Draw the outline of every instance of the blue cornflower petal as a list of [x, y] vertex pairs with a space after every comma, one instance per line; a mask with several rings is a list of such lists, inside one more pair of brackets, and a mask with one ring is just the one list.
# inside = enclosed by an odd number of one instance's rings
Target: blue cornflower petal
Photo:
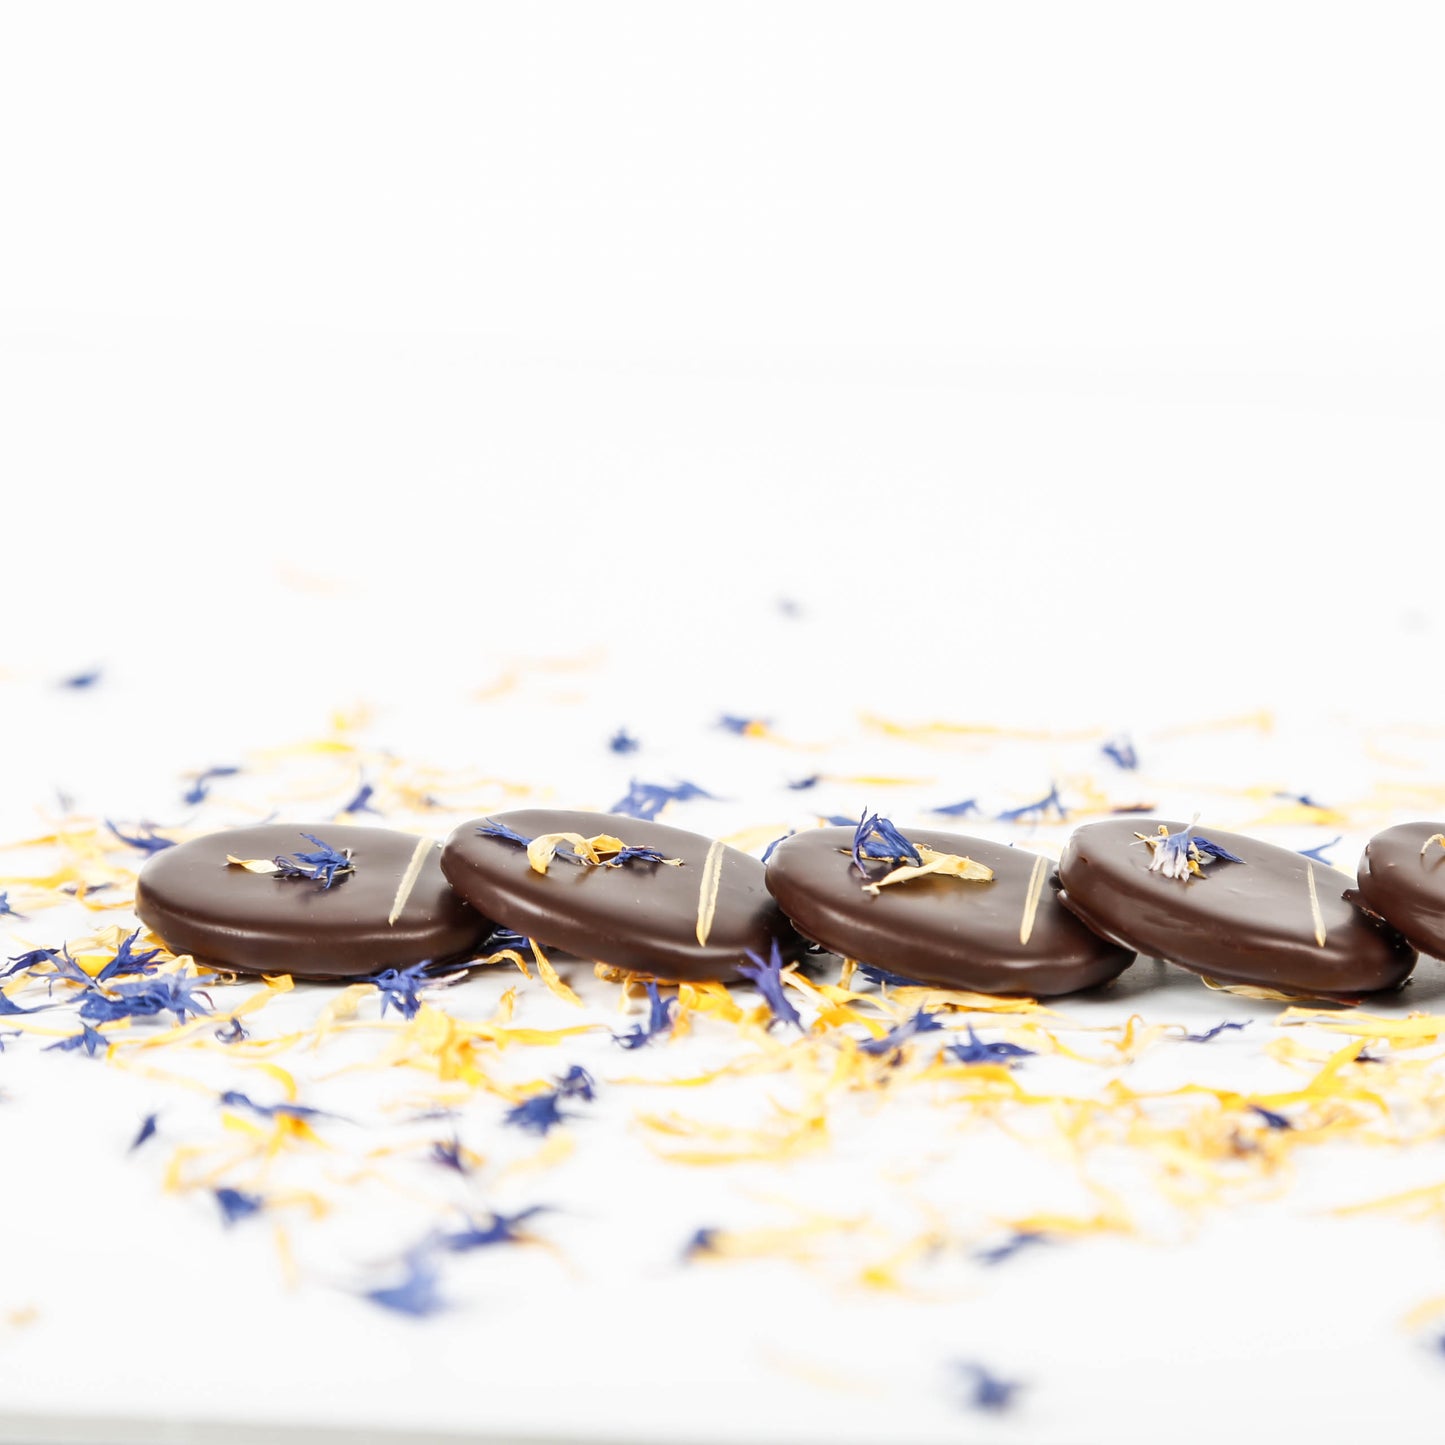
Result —
[[129, 1147], [129, 1153], [137, 1150], [156, 1134], [158, 1117], [157, 1113], [151, 1113], [145, 1117], [133, 1141]]
[[1049, 1243], [1048, 1235], [1037, 1231], [1017, 1231], [1001, 1244], [975, 1251], [973, 1256], [978, 1262], [987, 1266], [994, 1266], [1006, 1262], [1022, 1251], [1033, 1246]]
[[195, 776], [183, 797], [184, 802], [192, 806], [201, 804], [209, 794], [211, 780], [237, 775], [241, 770], [237, 766], [219, 766], [210, 768]]
[[905, 1044], [921, 1034], [941, 1030], [944, 1026], [937, 1014], [921, 1009], [901, 1023], [896, 1025], [883, 1036], [866, 1040], [859, 1044], [859, 1051], [874, 1056], [885, 1056], [896, 1052]]
[[469, 1219], [466, 1228], [458, 1232], [443, 1234], [439, 1241], [443, 1247], [452, 1252], [461, 1252], [519, 1241], [525, 1237], [517, 1232], [517, 1226], [534, 1216], [545, 1211], [546, 1206], [533, 1206], [512, 1215], [493, 1213], [487, 1223], [481, 1224]]
[[573, 1065], [557, 1081], [556, 1090], [560, 1097], [577, 1098], [587, 1102], [593, 1101], [596, 1096], [596, 1081], [586, 1069], [579, 1065]]
[[94, 668], [90, 670], [75, 674], [62, 679], [57, 686], [73, 690], [81, 690], [91, 688], [101, 680], [103, 674], [101, 668]]
[[921, 986], [918, 980], [911, 979], [888, 971], [874, 965], [859, 962], [856, 966], [857, 972], [867, 979], [875, 983], [892, 987], [917, 987]]
[[1051, 785], [1051, 792], [1041, 799], [1001, 813], [997, 815], [997, 821], [1018, 822], [1032, 818], [1041, 821], [1050, 809], [1054, 810], [1059, 821], [1066, 821], [1068, 815], [1060, 798], [1057, 783]]
[[284, 1116], [300, 1119], [323, 1116], [323, 1111], [311, 1107], [285, 1102], [273, 1105], [261, 1105], [240, 1091], [227, 1090], [218, 1097], [218, 1102], [222, 1107], [244, 1108], [262, 1117], [269, 1118]]
[[769, 861], [773, 853], [782, 842], [795, 835], [796, 830], [790, 830], [769, 843], [762, 856], [761, 861], [765, 864]]
[[737, 964], [737, 972], [753, 983], [763, 997], [771, 1012], [770, 1027], [775, 1023], [791, 1024], [802, 1031], [803, 1025], [800, 1015], [786, 995], [782, 981], [782, 961], [779, 943], [773, 939], [770, 955], [766, 960], [751, 951], [747, 951], [748, 962]]
[[696, 1230], [684, 1246], [682, 1253], [683, 1259], [691, 1259], [703, 1254], [711, 1253], [714, 1248], [719, 1231], [713, 1227], [701, 1227]]
[[560, 1094], [550, 1091], [532, 1096], [509, 1109], [503, 1120], [505, 1124], [545, 1136], [552, 1128], [566, 1121], [570, 1116], [562, 1114], [560, 1107]]
[[382, 1001], [381, 1013], [384, 1018], [389, 1006], [396, 1009], [408, 1021], [415, 1017], [423, 1002], [421, 991], [428, 987], [445, 987], [459, 981], [465, 974], [465, 970], [458, 970], [449, 975], [439, 976], [429, 974], [428, 970], [438, 966], [428, 959], [404, 969], [386, 969], [364, 980], [376, 988], [381, 995]]
[[62, 950], [43, 948], [34, 948], [21, 954], [9, 958], [7, 967], [0, 969], [0, 979], [24, 972], [33, 972], [39, 965], [53, 963]]
[[989, 1064], [1002, 1062], [1010, 1066], [1012, 1061], [1025, 1057], [1036, 1056], [1036, 1051], [1003, 1041], [984, 1042], [979, 1039], [972, 1024], [968, 1024], [968, 1041], [956, 1042], [947, 1046], [944, 1051], [954, 1061], [965, 1064]]
[[609, 740], [609, 748], [614, 754], [625, 755], [636, 751], [641, 747], [638, 739], [628, 733], [625, 728], [619, 728]]
[[1121, 769], [1129, 771], [1137, 770], [1139, 763], [1137, 752], [1133, 743], [1127, 736], [1122, 735], [1103, 744], [1101, 751]]
[[1198, 1043], [1207, 1043], [1229, 1030], [1241, 1030], [1249, 1026], [1250, 1020], [1240, 1022], [1234, 1021], [1222, 1022], [1201, 1033], [1187, 1033], [1182, 1036], [1182, 1041], [1186, 1041]]
[[613, 1041], [630, 1050], [634, 1050], [671, 1031], [677, 1003], [675, 998], [662, 999], [656, 982], [650, 981], [645, 985], [649, 1000], [649, 1018], [647, 1024], [635, 1023], [627, 1033], [613, 1034]]
[[634, 779], [630, 784], [628, 793], [608, 810], [614, 813], [649, 821], [655, 820], [667, 803], [685, 801], [695, 798], [713, 798], [711, 794], [694, 784], [685, 781], [671, 788], [661, 785], [644, 783]]
[[1331, 860], [1324, 856], [1327, 850], [1334, 849], [1342, 840], [1342, 834], [1327, 842], [1322, 843], [1311, 849], [1298, 850], [1301, 855], [1318, 862], [1325, 866], [1332, 866]]
[[314, 835], [302, 832], [301, 836], [316, 846], [313, 852], [298, 851], [291, 855], [279, 854], [273, 859], [279, 871], [277, 877], [319, 882], [323, 891], [329, 889], [338, 876], [355, 870], [349, 852], [339, 852]]
[[132, 835], [123, 832], [108, 818], [105, 822], [106, 828], [121, 842], [146, 854], [151, 855], [175, 845], [174, 840], [162, 837], [155, 830], [155, 825], [147, 822], [140, 824], [143, 832]]
[[1230, 863], [1242, 864], [1244, 860], [1225, 849], [1221, 846], [1199, 835], [1195, 834], [1192, 839], [1193, 846], [1199, 854]]
[[226, 1025], [214, 1031], [214, 1037], [222, 1043], [229, 1044], [240, 1042], [249, 1038], [249, 1034], [241, 1022], [239, 1018], [233, 1016]]
[[922, 859], [917, 849], [892, 822], [876, 813], [869, 815], [865, 809], [857, 822], [851, 851], [854, 863], [860, 873], [868, 875], [863, 859], [882, 860], [898, 864], [905, 860], [915, 866], [922, 866]]
[[63, 1039], [45, 1047], [45, 1051], [62, 1051], [73, 1052], [82, 1050], [90, 1057], [94, 1057], [98, 1051], [108, 1050], [109, 1041], [96, 1029], [87, 1024], [83, 1024], [81, 1033]]
[[371, 805], [375, 790], [372, 784], [362, 781], [354, 795], [339, 811], [338, 816], [343, 816], [365, 812], [381, 816], [381, 810]]
[[170, 1011], [179, 1023], [185, 1023], [189, 1016], [199, 1017], [214, 1010], [209, 995], [198, 987], [199, 980], [176, 974], [157, 976], [114, 985], [110, 995], [96, 991], [87, 994], [80, 1004], [79, 1014], [82, 1019], [92, 1023], [112, 1022], [134, 1017], [147, 1017]]
[[943, 816], [962, 817], [980, 813], [979, 807], [975, 799], [968, 799], [956, 803], [937, 806], [928, 810], [932, 813]]
[[1260, 1117], [1269, 1128], [1275, 1130], [1291, 1130], [1294, 1126], [1288, 1118], [1281, 1114], [1270, 1110], [1258, 1105], [1250, 1104], [1249, 1108]]
[[745, 736], [767, 728], [770, 724], [766, 720], [725, 714], [719, 717], [717, 724], [719, 728], [739, 736]]
[[95, 976], [96, 983], [103, 984], [116, 977], [153, 974], [157, 965], [153, 962], [160, 957], [161, 949], [153, 949], [135, 952], [134, 947], [141, 931], [139, 927], [122, 940], [111, 960], [101, 968]]
[[224, 1223], [229, 1226], [264, 1209], [264, 1199], [260, 1196], [224, 1186], [213, 1191], [215, 1199], [221, 1210]]
[[966, 1361], [953, 1361], [952, 1367], [960, 1382], [969, 1388], [965, 1403], [972, 1408], [992, 1412], [1003, 1412], [1013, 1407], [1015, 1395], [1023, 1388], [1022, 1382], [1003, 1380], [979, 1363]]
[[462, 1157], [462, 1147], [458, 1138], [454, 1137], [448, 1141], [434, 1141], [430, 1155], [433, 1162], [463, 1175], [471, 1171]]
[[414, 1253], [407, 1259], [407, 1274], [399, 1285], [365, 1292], [365, 1297], [387, 1309], [417, 1318], [427, 1317], [445, 1309], [446, 1305], [439, 1291], [440, 1275], [435, 1265], [426, 1254]]

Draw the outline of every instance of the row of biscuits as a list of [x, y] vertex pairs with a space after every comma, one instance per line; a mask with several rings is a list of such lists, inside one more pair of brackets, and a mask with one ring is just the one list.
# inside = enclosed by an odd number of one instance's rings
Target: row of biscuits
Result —
[[237, 972], [331, 979], [472, 958], [511, 935], [631, 974], [670, 981], [732, 979], [749, 958], [786, 963], [813, 946], [911, 981], [984, 993], [1053, 996], [1107, 984], [1141, 954], [1175, 962], [1218, 984], [1350, 1001], [1403, 984], [1421, 951], [1445, 955], [1445, 825], [1407, 822], [1375, 836], [1365, 849], [1356, 881], [1308, 857], [1246, 836], [1160, 820], [1108, 820], [1079, 827], [1057, 863], [1021, 848], [935, 829], [904, 832], [879, 815], [865, 815], [855, 828], [823, 827], [785, 838], [760, 861], [721, 842], [659, 822], [595, 813], [522, 809], [461, 825], [443, 844], [388, 829], [337, 825], [269, 825], [208, 834], [154, 855], [141, 871], [136, 900], [140, 919], [174, 951]]

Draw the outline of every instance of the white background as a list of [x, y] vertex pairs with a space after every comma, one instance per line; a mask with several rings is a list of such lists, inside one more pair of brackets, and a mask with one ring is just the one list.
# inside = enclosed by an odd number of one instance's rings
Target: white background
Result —
[[[935, 667], [986, 634], [1036, 665], [974, 673], [967, 706], [1056, 709], [1105, 669], [1122, 716], [1139, 698], [1221, 690], [1251, 699], [1298, 672], [1329, 697], [1407, 685], [1369, 663], [1382, 631], [1429, 652], [1436, 633], [1444, 302], [1438, 9], [1403, 5], [729, 5], [11, 5], [0, 33], [0, 460], [10, 657], [68, 668], [126, 656], [132, 630], [164, 627], [203, 674], [218, 631], [257, 631], [253, 603], [280, 563], [319, 576], [386, 583], [390, 606], [359, 629], [397, 668], [436, 673], [523, 632], [551, 641], [615, 598], [635, 629], [685, 633], [705, 597], [720, 655], [747, 651], [725, 623], [740, 596], [811, 595], [854, 610], [861, 657], [886, 650]], [[239, 647], [266, 676], [290, 676], [306, 627]], [[1154, 606], [1174, 620], [1166, 647], [1139, 620]], [[337, 671], [365, 665], [340, 645]]]
[[[99, 733], [64, 701], [1, 723], [0, 787], [31, 801], [58, 780], [138, 816], [154, 776], [316, 729], [329, 706], [359, 698], [443, 709], [519, 657], [610, 647], [629, 686], [577, 725], [597, 737], [663, 690], [703, 720], [720, 708], [812, 720], [884, 698], [891, 712], [1002, 721], [1161, 725], [1267, 704], [1295, 717], [1304, 753], [1315, 716], [1437, 721], [1445, 301], [1439, 10], [1409, 5], [749, 5], [12, 5], [0, 10], [0, 669], [27, 683], [101, 664], [126, 700]], [[1262, 1271], [1290, 1250], [1292, 1330], [1273, 1356], [1264, 1319], [1231, 1399], [1255, 1409], [1302, 1359], [1350, 1369], [1310, 1228], [1282, 1221], [1174, 1260], [1182, 1288], [1208, 1301], [1189, 1317], [1188, 1347], [1230, 1369], [1230, 1249]], [[1118, 1364], [1168, 1386], [1145, 1413], [1093, 1438], [1143, 1438], [1206, 1380], [1165, 1348]], [[1397, 1401], [1433, 1399], [1396, 1341], [1381, 1357]], [[1136, 1272], [1108, 1305], [1115, 1324], [1159, 1306]], [[837, 639], [818, 650], [775, 611], [794, 597]], [[1089, 1331], [1090, 1266], [1079, 1266], [1068, 1329]], [[1357, 1436], [1374, 1409], [1363, 1388], [1339, 1425]], [[1369, 1318], [1382, 1338], [1409, 1291]], [[746, 1402], [732, 1401], [721, 1428], [747, 1428]], [[1047, 1417], [1039, 1438], [1070, 1439], [1069, 1421]], [[1009, 1315], [1021, 1349], [1035, 1316]], [[1389, 1263], [1408, 1275], [1417, 1235]]]

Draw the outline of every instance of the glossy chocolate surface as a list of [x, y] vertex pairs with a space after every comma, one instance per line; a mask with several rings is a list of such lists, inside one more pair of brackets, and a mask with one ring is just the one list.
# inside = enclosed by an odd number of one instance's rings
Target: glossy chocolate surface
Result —
[[1445, 958], [1445, 847], [1435, 843], [1421, 853], [1428, 839], [1445, 832], [1445, 822], [1420, 822], [1397, 825], [1374, 836], [1366, 845], [1358, 870], [1358, 887], [1362, 903], [1402, 933], [1417, 948], [1435, 958]]
[[[1203, 825], [1195, 831], [1243, 859], [1243, 863], [1210, 862], [1201, 876], [1180, 880], [1150, 870], [1153, 850], [1134, 835], [1156, 833], [1161, 819], [1134, 818], [1086, 824], [1071, 835], [1060, 862], [1061, 901], [1090, 927], [1148, 956], [1168, 960], [1219, 982], [1251, 985], [1299, 995], [1346, 999], [1397, 987], [1410, 973], [1416, 954], [1401, 936], [1371, 918], [1345, 897], [1352, 880], [1337, 870], [1275, 845]], [[1171, 834], [1186, 825], [1169, 820]]]
[[481, 911], [524, 936], [582, 958], [669, 980], [731, 980], [748, 950], [766, 957], [776, 939], [785, 958], [797, 956], [802, 944], [767, 891], [761, 862], [729, 846], [722, 850], [715, 909], [705, 944], [697, 941], [699, 906], [712, 839], [670, 826], [611, 814], [547, 810], [518, 810], [492, 815], [493, 820], [528, 838], [550, 833], [611, 834], [630, 846], [647, 847], [683, 861], [680, 868], [637, 860], [615, 867], [585, 866], [558, 855], [544, 875], [533, 870], [521, 845], [477, 833], [485, 818], [460, 825], [448, 838], [442, 856], [442, 869], [456, 891]]
[[[779, 845], [767, 865], [768, 888], [802, 934], [833, 951], [920, 982], [992, 994], [1059, 995], [1113, 980], [1132, 960], [1132, 952], [1095, 935], [1060, 905], [1049, 880], [1054, 864], [1034, 853], [977, 838], [934, 830], [907, 830], [908, 839], [938, 851], [966, 856], [994, 870], [992, 883], [930, 876], [890, 886], [871, 896], [850, 856], [853, 829], [832, 826], [798, 834]], [[1034, 915], [1026, 927], [1024, 915], [1032, 885], [1038, 890]], [[869, 863], [869, 878], [875, 881], [890, 871], [889, 863]]]
[[[213, 833], [152, 855], [141, 870], [137, 892], [137, 916], [174, 951], [245, 973], [288, 973], [301, 978], [346, 977], [472, 954], [493, 930], [493, 924], [457, 897], [441, 873], [439, 847], [432, 846], [393, 925], [387, 921], [420, 840], [415, 835], [379, 828], [320, 823], [268, 825]], [[314, 848], [302, 834], [311, 832], [337, 851], [351, 850], [355, 870], [339, 875], [327, 890], [314, 881], [257, 874], [226, 863], [227, 854], [246, 859], [264, 859]]]

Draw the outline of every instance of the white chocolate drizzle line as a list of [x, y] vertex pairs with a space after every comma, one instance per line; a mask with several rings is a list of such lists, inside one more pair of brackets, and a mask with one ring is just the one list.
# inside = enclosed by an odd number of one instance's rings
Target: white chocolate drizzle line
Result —
[[1019, 932], [1020, 943], [1026, 945], [1032, 934], [1037, 910], [1045, 880], [1049, 860], [1039, 855], [1035, 860], [1028, 886]]
[[1310, 904], [1314, 927], [1314, 934], [1317, 946], [1324, 947], [1326, 940], [1326, 930], [1321, 911], [1318, 898], [1313, 865], [1307, 863], [1307, 878]]
[[387, 921], [388, 926], [393, 926], [400, 915], [414, 888], [430, 849], [435, 846], [432, 839], [424, 837], [419, 839], [395, 895]]
[[699, 945], [706, 945], [710, 933], [715, 913], [726, 844], [719, 840], [712, 843], [705, 859], [700, 883], [696, 935]]

